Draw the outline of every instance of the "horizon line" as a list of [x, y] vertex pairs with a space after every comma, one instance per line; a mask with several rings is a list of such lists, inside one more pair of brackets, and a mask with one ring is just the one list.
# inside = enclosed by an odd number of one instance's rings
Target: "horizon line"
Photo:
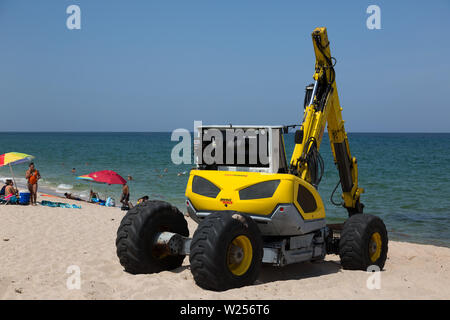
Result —
[[[2, 133], [170, 133], [174, 131], [0, 131], [0, 135]], [[368, 133], [372, 134], [387, 133], [394, 133], [417, 134], [449, 134], [450, 131], [347, 131], [347, 133]], [[328, 131], [324, 131], [324, 133], [328, 133]], [[293, 132], [288, 133], [295, 133], [295, 131], [291, 131]], [[188, 131], [192, 133], [195, 131]]]

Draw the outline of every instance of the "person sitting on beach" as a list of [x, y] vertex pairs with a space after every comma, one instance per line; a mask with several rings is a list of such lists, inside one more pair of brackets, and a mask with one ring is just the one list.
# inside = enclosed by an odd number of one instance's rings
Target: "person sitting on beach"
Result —
[[38, 185], [38, 181], [41, 177], [39, 172], [35, 167], [34, 163], [33, 162], [29, 164], [29, 168], [26, 172], [26, 178], [28, 181], [28, 188], [30, 192], [30, 201], [32, 205], [36, 205]]
[[72, 196], [72, 194], [70, 193], [64, 193], [64, 196], [68, 199], [80, 201], [82, 201], [82, 199], [81, 198]]
[[99, 199], [99, 198], [98, 194], [91, 189], [90, 192], [89, 198], [89, 202], [94, 202], [93, 199]]
[[129, 201], [130, 194], [129, 189], [129, 188], [126, 182], [123, 185], [121, 198], [120, 201], [122, 204], [122, 209], [129, 210], [127, 209], [132, 207], [132, 205]]
[[0, 196], [4, 196], [5, 194], [5, 190], [8, 185], [8, 179], [7, 181], [6, 179], [5, 184], [1, 189], [0, 192]]
[[149, 197], [148, 196], [144, 196], [142, 197], [137, 200], [137, 204], [140, 204], [145, 202], [149, 200]]
[[8, 180], [10, 179], [6, 180], [5, 195], [5, 199], [9, 200], [9, 202], [13, 204], [18, 202], [18, 190], [15, 188], [14, 187], [12, 180]]
[[101, 199], [100, 199], [99, 195], [95, 192], [91, 190], [90, 193], [89, 202], [91, 203], [95, 203], [101, 205], [105, 205], [106, 201]]
[[9, 179], [6, 180], [5, 191], [5, 196], [8, 196], [12, 194], [14, 195], [18, 195], [18, 190], [15, 188], [14, 187], [13, 181]]

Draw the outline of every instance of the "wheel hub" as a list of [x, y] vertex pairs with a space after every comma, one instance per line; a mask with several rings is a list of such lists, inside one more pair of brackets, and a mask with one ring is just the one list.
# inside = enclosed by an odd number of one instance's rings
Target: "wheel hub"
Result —
[[381, 250], [382, 244], [381, 237], [380, 233], [376, 232], [372, 234], [369, 244], [369, 255], [372, 262], [374, 262], [379, 258], [381, 254]]
[[234, 264], [238, 264], [239, 263], [243, 260], [244, 256], [244, 254], [243, 249], [238, 246], [234, 245], [231, 245], [229, 252], [229, 256], [228, 258], [230, 263]]
[[235, 238], [229, 245], [227, 251], [227, 266], [230, 272], [236, 276], [240, 276], [247, 272], [252, 262], [253, 250], [251, 242], [249, 238], [244, 235], [240, 235]]

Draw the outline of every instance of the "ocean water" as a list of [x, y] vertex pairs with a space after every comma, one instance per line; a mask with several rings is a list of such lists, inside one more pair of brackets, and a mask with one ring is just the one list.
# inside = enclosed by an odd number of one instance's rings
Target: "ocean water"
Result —
[[[362, 197], [366, 212], [378, 215], [384, 220], [389, 232], [390, 239], [439, 245], [450, 247], [450, 134], [394, 133], [349, 133], [349, 141], [352, 154], [358, 159], [359, 177], [360, 186], [366, 190]], [[67, 192], [86, 198], [91, 187], [103, 196], [113, 196], [118, 203], [122, 187], [115, 185], [109, 186], [83, 182], [74, 178], [79, 175], [94, 171], [107, 169], [114, 170], [124, 177], [130, 175], [134, 178], [130, 183], [132, 203], [142, 196], [147, 195], [152, 199], [160, 199], [170, 202], [184, 210], [184, 193], [189, 171], [194, 165], [174, 165], [171, 160], [171, 151], [176, 142], [170, 141], [170, 133], [0, 133], [0, 154], [13, 151], [27, 153], [36, 156], [34, 161], [43, 178], [39, 186], [40, 190], [59, 194]], [[332, 223], [344, 221], [347, 216], [346, 210], [341, 207], [336, 207], [330, 203], [330, 195], [339, 178], [333, 162], [328, 140], [325, 134], [320, 151], [325, 161], [325, 172], [319, 190], [326, 207], [327, 219]], [[25, 181], [24, 176], [28, 165], [22, 164], [13, 167], [17, 182], [24, 185]], [[293, 135], [289, 134], [285, 138], [288, 160], [294, 147]], [[10, 177], [9, 167], [1, 167], [0, 178]], [[77, 169], [75, 174], [71, 173], [72, 168]], [[339, 191], [334, 198], [339, 199]]]

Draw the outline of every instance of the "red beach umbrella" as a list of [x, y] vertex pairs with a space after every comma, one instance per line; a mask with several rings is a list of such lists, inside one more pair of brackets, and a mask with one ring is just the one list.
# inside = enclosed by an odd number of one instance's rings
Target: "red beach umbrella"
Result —
[[117, 173], [111, 170], [103, 170], [101, 171], [93, 172], [86, 175], [84, 175], [77, 177], [77, 179], [95, 182], [99, 183], [103, 183], [111, 185], [112, 184], [118, 184], [122, 185], [126, 183], [126, 180]]

